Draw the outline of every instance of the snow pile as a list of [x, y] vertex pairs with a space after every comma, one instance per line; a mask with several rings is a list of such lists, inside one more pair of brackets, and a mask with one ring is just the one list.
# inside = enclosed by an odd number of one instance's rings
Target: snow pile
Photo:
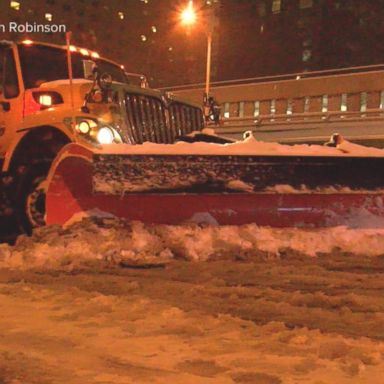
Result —
[[368, 147], [352, 143], [344, 139], [337, 147], [331, 147], [319, 145], [298, 144], [294, 145], [289, 145], [272, 142], [265, 142], [257, 140], [251, 132], [245, 136], [244, 140], [226, 144], [221, 144], [202, 142], [189, 143], [180, 141], [173, 144], [159, 144], [150, 142], [146, 142], [140, 145], [128, 145], [116, 144], [102, 145], [99, 150], [95, 150], [96, 153], [122, 155], [126, 154], [135, 155], [143, 154], [164, 155], [184, 155], [188, 154], [195, 155], [265, 155], [284, 156], [288, 155], [297, 156], [351, 156], [364, 157], [368, 156], [377, 157], [384, 157], [384, 150], [372, 147]]
[[[364, 207], [351, 209], [347, 215], [339, 215], [332, 211], [328, 211], [328, 222], [332, 224], [333, 223], [342, 223], [346, 226], [350, 228], [373, 228], [380, 229], [384, 228], [384, 217], [379, 215], [374, 214]], [[383, 206], [381, 198], [377, 198], [377, 202], [381, 210]]]
[[50, 226], [36, 230], [32, 237], [20, 237], [15, 246], [0, 245], [0, 267], [22, 268], [73, 268], [101, 263], [108, 266], [119, 265], [141, 266], [167, 263], [174, 259], [197, 261], [206, 261], [226, 259], [235, 260], [250, 260], [254, 258], [273, 258], [303, 255], [311, 257], [333, 253], [335, 250], [352, 254], [375, 256], [384, 254], [384, 229], [353, 229], [345, 227], [306, 230], [297, 228], [285, 229], [276, 229], [265, 227], [259, 227], [253, 224], [241, 226], [202, 226], [190, 224], [176, 226], [162, 225], [147, 225], [137, 222], [129, 222], [109, 218], [85, 218], [80, 222], [76, 222], [65, 228], [57, 226]]

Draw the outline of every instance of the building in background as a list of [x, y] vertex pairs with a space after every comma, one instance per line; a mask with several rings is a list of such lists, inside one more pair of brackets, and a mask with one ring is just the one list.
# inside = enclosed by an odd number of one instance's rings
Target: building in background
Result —
[[[204, 79], [205, 64], [206, 40], [204, 32], [200, 27], [195, 30], [187, 30], [181, 27], [178, 19], [180, 10], [187, 2], [182, 0], [39, 0], [3, 0], [0, 4], [0, 24], [7, 24], [12, 21], [22, 24], [28, 22], [42, 24], [50, 23], [55, 24], [65, 24], [68, 30], [73, 31], [73, 44], [97, 51], [102, 55], [124, 64], [127, 71], [147, 74], [151, 84], [158, 86], [198, 82]], [[55, 43], [64, 44], [65, 38], [64, 34], [56, 33], [0, 33], [0, 39], [22, 39], [26, 38]], [[196, 6], [200, 8], [206, 3], [196, 1]], [[212, 3], [208, 0], [208, 6]]]
[[[204, 29], [209, 11], [214, 16], [209, 19], [214, 23], [212, 81], [218, 81], [251, 77], [381, 63], [384, 61], [384, 41], [382, 34], [384, 27], [384, 0], [367, 1], [355, 0], [194, 0], [195, 7], [200, 10], [203, 22], [188, 30], [181, 27], [178, 22], [178, 12], [189, 0], [3, 0], [0, 5], [0, 23], [5, 24], [10, 21], [64, 24], [72, 31], [74, 44], [92, 49], [125, 65], [128, 71], [146, 73], [152, 85], [159, 87], [203, 82], [205, 75], [206, 51], [206, 36]], [[63, 44], [65, 40], [63, 34], [14, 34], [0, 33], [0, 39], [29, 38]]]
[[383, 63], [384, 59], [384, 40], [381, 35], [384, 30], [384, 1], [335, 0], [222, 0], [220, 19], [220, 46], [218, 80], [224, 80], [318, 70]]

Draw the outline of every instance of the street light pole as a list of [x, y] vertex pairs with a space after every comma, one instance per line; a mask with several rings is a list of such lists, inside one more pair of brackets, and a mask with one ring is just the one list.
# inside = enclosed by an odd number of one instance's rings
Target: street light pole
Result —
[[203, 108], [205, 120], [208, 121], [210, 113], [210, 87], [211, 69], [212, 47], [212, 31], [208, 29], [207, 34], [207, 55], [206, 68], [206, 72], [205, 91], [203, 99]]
[[212, 31], [208, 31], [207, 40], [207, 53], [206, 72], [206, 79], [205, 92], [207, 97], [209, 96], [210, 90], [211, 67], [212, 47]]
[[[203, 102], [204, 114], [206, 121], [208, 121], [211, 113], [212, 103], [210, 96], [211, 69], [212, 55], [212, 41], [214, 25], [213, 18], [213, 11], [211, 8], [208, 13], [207, 21], [205, 27], [206, 27], [207, 41], [207, 55], [206, 70], [205, 91], [203, 96]], [[187, 7], [181, 12], [180, 16], [182, 24], [189, 26], [193, 25], [196, 22], [197, 16], [193, 6], [193, 0], [189, 0]]]

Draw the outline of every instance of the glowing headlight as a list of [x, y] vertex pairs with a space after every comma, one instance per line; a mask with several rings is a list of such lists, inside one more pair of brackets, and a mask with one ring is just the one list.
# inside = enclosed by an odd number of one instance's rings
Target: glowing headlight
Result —
[[77, 126], [78, 131], [84, 134], [85, 134], [89, 133], [91, 129], [90, 125], [88, 121], [83, 120], [78, 123]]
[[112, 130], [111, 129], [107, 127], [104, 127], [100, 129], [97, 134], [97, 140], [98, 140], [100, 144], [109, 144], [113, 143], [114, 139], [114, 135]]

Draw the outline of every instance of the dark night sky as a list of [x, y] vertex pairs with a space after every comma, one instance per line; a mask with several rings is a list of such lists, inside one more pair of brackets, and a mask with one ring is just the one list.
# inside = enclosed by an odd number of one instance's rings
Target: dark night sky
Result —
[[[229, 0], [211, 1], [212, 5], [206, 5], [203, 0], [194, 0], [196, 8], [205, 8], [204, 15], [207, 9], [214, 9], [214, 23], [213, 80], [222, 80], [359, 65], [382, 63], [384, 54], [383, 24], [384, 16], [384, 1], [332, 0]], [[20, 0], [13, 2], [13, 9], [8, 0], [0, 0], [0, 23], [8, 23], [9, 21], [47, 23], [46, 14], [52, 15], [52, 23], [64, 23], [73, 33], [75, 44], [90, 48], [125, 65], [128, 71], [148, 73], [153, 85], [160, 86], [200, 82], [204, 80], [206, 44], [206, 38], [202, 25], [197, 25], [188, 31], [178, 23], [178, 11], [187, 1], [165, 0]], [[64, 43], [64, 37], [60, 34], [29, 34], [32, 39]], [[2, 38], [14, 39], [26, 36], [2, 33]]]

